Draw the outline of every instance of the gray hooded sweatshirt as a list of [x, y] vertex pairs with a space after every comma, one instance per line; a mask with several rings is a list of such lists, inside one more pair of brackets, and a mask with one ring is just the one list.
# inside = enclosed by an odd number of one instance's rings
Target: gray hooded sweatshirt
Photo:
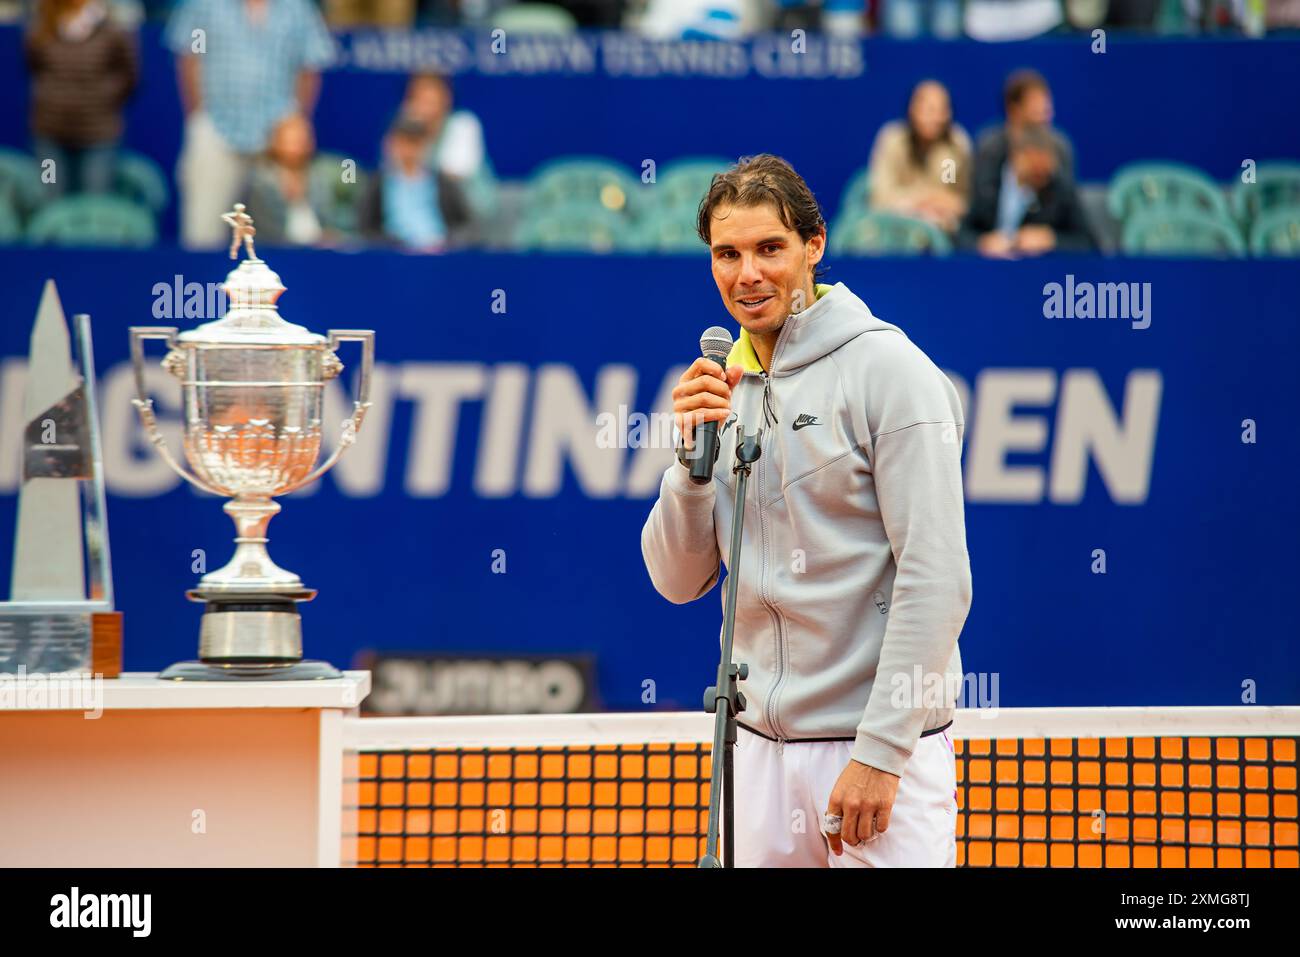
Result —
[[748, 485], [734, 637], [735, 661], [748, 663], [749, 677], [739, 685], [748, 702], [738, 721], [752, 730], [781, 741], [835, 738], [853, 740], [853, 759], [900, 776], [920, 737], [951, 722], [963, 672], [957, 643], [972, 597], [965, 535], [960, 457], [964, 421], [953, 384], [899, 328], [878, 319], [843, 283], [817, 286], [817, 301], [783, 323], [767, 373], [763, 370], [744, 329], [727, 360], [746, 369], [732, 394], [732, 416], [723, 428], [712, 484], [696, 487], [678, 461], [668, 468], [642, 534], [643, 558], [656, 591], [675, 604], [697, 600], [719, 580], [720, 562], [731, 567], [730, 533], [735, 504], [735, 451], [737, 423], [750, 433], [764, 427], [763, 448]]

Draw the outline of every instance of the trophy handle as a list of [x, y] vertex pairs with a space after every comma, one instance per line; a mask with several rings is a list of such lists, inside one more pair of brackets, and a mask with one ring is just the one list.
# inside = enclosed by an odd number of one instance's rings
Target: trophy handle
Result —
[[362, 344], [362, 363], [358, 383], [358, 392], [352, 415], [342, 423], [342, 430], [338, 443], [332, 453], [322, 464], [301, 480], [274, 493], [278, 495], [287, 494], [308, 485], [321, 477], [333, 467], [343, 452], [354, 443], [370, 404], [370, 386], [374, 360], [374, 330], [329, 330], [329, 347], [331, 354], [343, 341], [356, 341]]
[[158, 450], [161, 457], [174, 472], [197, 488], [215, 495], [224, 496], [229, 494], [209, 484], [181, 467], [168, 448], [164, 438], [158, 430], [153, 408], [152, 400], [148, 397], [144, 379], [144, 341], [150, 339], [164, 339], [170, 348], [175, 348], [178, 331], [176, 327], [130, 327], [130, 350], [136, 386], [136, 396], [132, 400], [148, 437]]

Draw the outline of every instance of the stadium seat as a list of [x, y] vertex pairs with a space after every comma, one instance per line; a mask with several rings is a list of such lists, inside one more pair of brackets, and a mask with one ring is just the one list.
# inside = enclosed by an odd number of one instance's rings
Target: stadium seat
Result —
[[644, 242], [640, 231], [634, 222], [614, 212], [581, 204], [571, 204], [554, 210], [545, 210], [525, 218], [516, 230], [515, 244], [518, 249], [563, 252], [583, 252], [600, 253], [643, 248]]
[[1198, 32], [1198, 26], [1184, 7], [1182, 0], [1157, 0], [1157, 8], [1153, 26], [1156, 34], [1173, 37], [1186, 36]]
[[0, 244], [16, 243], [21, 241], [23, 237], [23, 230], [19, 216], [7, 199], [0, 197]]
[[667, 165], [658, 175], [653, 195], [661, 211], [668, 210], [689, 212], [692, 219], [697, 215], [700, 202], [708, 192], [714, 175], [724, 171], [732, 165], [732, 161], [719, 157], [694, 157], [676, 160]]
[[658, 210], [646, 216], [639, 224], [640, 240], [644, 249], [668, 253], [704, 253], [705, 247], [696, 230], [696, 218], [694, 214], [686, 215], [681, 208], [674, 210]]
[[1202, 171], [1180, 164], [1143, 162], [1124, 166], [1113, 176], [1108, 193], [1108, 210], [1116, 220], [1125, 223], [1135, 215], [1148, 210], [1159, 209], [1189, 210], [1228, 218], [1229, 210], [1221, 187]]
[[929, 222], [895, 214], [879, 212], [867, 212], [859, 215], [842, 216], [831, 226], [829, 246], [831, 253], [845, 255], [948, 255], [952, 250], [951, 240], [939, 229]]
[[1259, 215], [1254, 222], [1250, 232], [1250, 251], [1255, 256], [1273, 256], [1300, 257], [1300, 204], [1268, 210]]
[[156, 226], [148, 210], [120, 197], [85, 194], [59, 199], [41, 209], [27, 226], [27, 239], [34, 244], [148, 246], [156, 241]]
[[1212, 214], [1191, 209], [1152, 209], [1135, 215], [1126, 222], [1122, 238], [1122, 252], [1131, 255], [1179, 256], [1211, 256], [1244, 257], [1247, 253], [1245, 244], [1237, 227], [1228, 216]]
[[643, 184], [625, 167], [602, 157], [570, 156], [553, 159], [539, 167], [529, 180], [528, 207], [529, 215], [574, 204], [586, 205], [594, 209], [625, 215], [634, 212]]
[[1277, 209], [1300, 205], [1300, 163], [1285, 161], [1272, 161], [1259, 164], [1255, 171], [1255, 181], [1251, 183], [1240, 182], [1233, 188], [1231, 196], [1233, 213], [1242, 226], [1248, 229], [1261, 214]]
[[323, 228], [336, 230], [348, 236], [358, 236], [360, 206], [368, 187], [370, 172], [358, 166], [355, 170], [355, 182], [345, 182], [342, 175], [343, 165], [347, 158], [342, 155], [329, 152], [319, 152], [312, 160], [308, 173], [310, 200], [320, 214]]
[[560, 35], [574, 32], [577, 27], [576, 18], [567, 10], [557, 5], [537, 3], [520, 3], [505, 8], [490, 16], [490, 28], [500, 28], [508, 33], [527, 34], [545, 34]]
[[836, 216], [842, 219], [859, 216], [869, 211], [869, 168], [864, 165], [853, 174], [842, 192]]
[[34, 156], [17, 150], [0, 147], [0, 200], [7, 200], [11, 210], [21, 220], [31, 216], [47, 199], [47, 189], [41, 180], [41, 168]]
[[115, 194], [149, 210], [156, 216], [166, 208], [169, 198], [169, 190], [167, 180], [158, 164], [150, 158], [134, 151], [122, 150], [117, 154], [114, 187]]

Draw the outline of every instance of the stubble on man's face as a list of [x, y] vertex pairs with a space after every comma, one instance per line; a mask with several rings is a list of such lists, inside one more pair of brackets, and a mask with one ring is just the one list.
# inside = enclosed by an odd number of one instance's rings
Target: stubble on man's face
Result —
[[812, 266], [820, 259], [824, 244], [824, 233], [805, 243], [797, 233], [785, 225], [772, 204], [751, 207], [719, 206], [711, 219], [711, 243], [712, 274], [729, 314], [753, 337], [774, 340], [788, 316], [807, 308], [813, 297]]

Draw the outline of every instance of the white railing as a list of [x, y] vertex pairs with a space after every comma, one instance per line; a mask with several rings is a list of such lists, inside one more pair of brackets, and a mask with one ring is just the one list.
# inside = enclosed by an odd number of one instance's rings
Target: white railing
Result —
[[[498, 747], [710, 742], [713, 735], [713, 716], [702, 712], [665, 712], [631, 713], [614, 712], [585, 714], [366, 718], [344, 719], [343, 738], [345, 749], [359, 751], [417, 750], [444, 747]], [[1300, 706], [1240, 706], [1226, 707], [1028, 708], [958, 709], [952, 735], [960, 739], [1013, 738], [1254, 737], [1300, 735]]]

